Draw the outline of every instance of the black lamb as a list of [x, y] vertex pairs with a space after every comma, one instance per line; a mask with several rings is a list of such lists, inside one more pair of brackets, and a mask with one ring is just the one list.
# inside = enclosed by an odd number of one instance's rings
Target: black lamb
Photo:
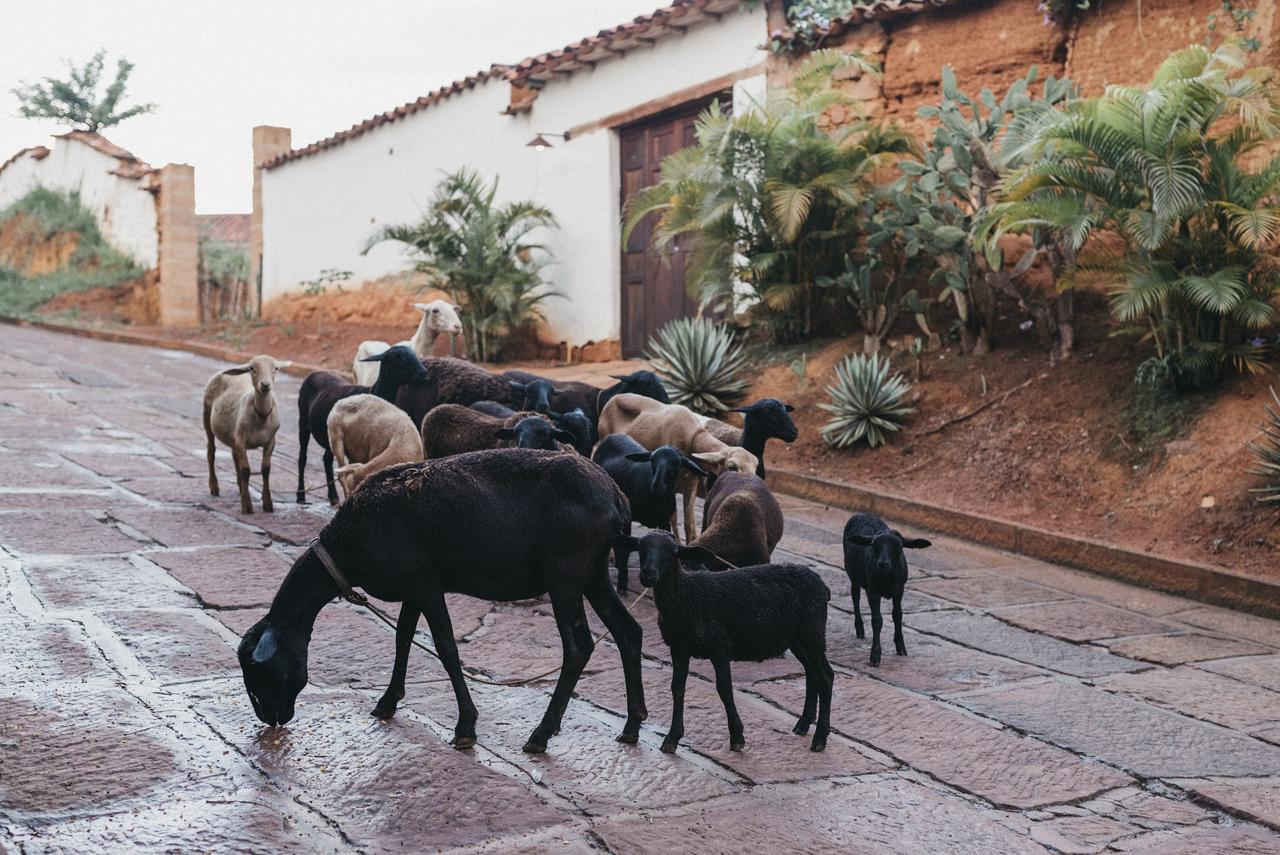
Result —
[[683, 570], [680, 559], [687, 547], [678, 546], [669, 532], [654, 531], [637, 540], [625, 537], [640, 551], [640, 582], [653, 589], [661, 636], [671, 650], [673, 710], [671, 727], [662, 745], [663, 752], [674, 753], [684, 733], [683, 718], [684, 692], [690, 658], [709, 659], [715, 668], [717, 690], [728, 717], [731, 751], [745, 748], [744, 730], [733, 700], [731, 661], [761, 661], [782, 656], [789, 648], [806, 672], [806, 694], [803, 710], [793, 732], [804, 735], [817, 718], [810, 750], [824, 751], [830, 728], [829, 720], [834, 674], [826, 655], [826, 622], [830, 592], [816, 572], [795, 564], [768, 564], [716, 572]]
[[762, 478], [766, 476], [765, 463], [765, 447], [768, 439], [777, 438], [786, 443], [793, 443], [798, 438], [798, 429], [789, 414], [796, 408], [773, 398], [765, 398], [748, 405], [730, 410], [743, 415], [744, 428], [738, 428], [717, 419], [706, 419], [706, 429], [716, 438], [728, 445], [743, 447], [758, 458], [757, 475]]
[[[706, 477], [707, 473], [673, 446], [665, 445], [650, 452], [634, 439], [624, 434], [614, 434], [603, 438], [591, 459], [605, 469], [628, 499], [633, 521], [650, 528], [670, 531], [676, 508], [676, 484], [678, 471], [683, 468], [700, 477]], [[619, 541], [614, 548], [618, 592], [625, 593], [628, 589], [628, 564], [632, 548], [624, 541]]]
[[[595, 444], [598, 439], [599, 416], [606, 403], [617, 395], [625, 393], [642, 395], [664, 403], [670, 403], [669, 395], [657, 375], [647, 370], [639, 370], [626, 375], [610, 375], [618, 382], [607, 388], [600, 388], [586, 383], [574, 381], [562, 381], [555, 384], [558, 391], [550, 400], [551, 408], [559, 412], [569, 412], [576, 408], [581, 409], [589, 420], [592, 427], [591, 444]], [[513, 370], [505, 372], [503, 376], [519, 382], [528, 383], [542, 378], [528, 372]]]
[[[459, 709], [452, 744], [460, 749], [475, 745], [477, 711], [469, 693], [444, 595], [453, 592], [496, 602], [549, 595], [563, 650], [562, 668], [548, 707], [523, 749], [540, 754], [559, 727], [566, 707], [595, 644], [583, 607], [584, 595], [613, 636], [623, 662], [628, 714], [619, 742], [635, 743], [646, 712], [640, 671], [642, 630], [614, 592], [607, 570], [611, 540], [631, 524], [625, 497], [601, 469], [575, 453], [501, 449], [390, 467], [373, 474], [343, 503], [317, 538], [334, 565], [350, 584], [383, 601], [403, 603], [397, 624], [395, 664], [389, 686], [372, 714], [390, 719], [403, 696], [408, 656], [420, 615], [426, 615], [436, 649], [453, 686]], [[316, 616], [340, 591], [314, 545], [297, 558], [274, 598], [269, 612], [246, 633], [237, 649], [245, 687], [257, 718], [271, 727], [292, 720], [297, 696], [307, 683], [307, 650]]]
[[379, 354], [364, 358], [360, 361], [381, 363], [378, 378], [372, 387], [349, 384], [335, 374], [325, 371], [312, 372], [303, 380], [298, 395], [298, 434], [299, 438], [298, 475], [296, 500], [299, 505], [306, 502], [305, 473], [309, 440], [313, 437], [323, 450], [323, 464], [327, 487], [327, 497], [330, 504], [337, 506], [338, 497], [333, 468], [334, 459], [330, 447], [327, 426], [328, 417], [335, 404], [343, 398], [369, 393], [394, 403], [401, 389], [421, 389], [429, 380], [428, 373], [414, 351], [407, 346], [397, 345]]
[[432, 409], [423, 419], [420, 428], [425, 459], [436, 459], [471, 452], [504, 447], [519, 447], [559, 450], [558, 442], [570, 443], [573, 438], [571, 434], [560, 429], [545, 416], [525, 411], [513, 413], [505, 417], [493, 416], [456, 404], [442, 404]]
[[907, 655], [902, 629], [902, 601], [909, 569], [902, 549], [918, 549], [930, 547], [930, 541], [922, 538], [906, 539], [876, 515], [856, 512], [846, 523], [843, 533], [844, 567], [851, 583], [851, 594], [854, 610], [856, 638], [866, 637], [860, 607], [860, 589], [866, 588], [871, 617], [873, 638], [870, 654], [870, 665], [878, 666], [881, 659], [880, 635], [882, 624], [880, 601], [882, 597], [892, 598], [895, 652], [899, 655]]
[[[572, 445], [578, 453], [590, 457], [592, 448], [594, 427], [579, 407], [566, 413], [549, 411], [545, 414], [549, 417], [562, 429], [573, 435]], [[510, 407], [495, 401], [487, 400], [471, 404], [470, 409], [487, 415], [506, 418], [517, 412]]]
[[395, 403], [409, 414], [414, 423], [420, 425], [423, 417], [436, 406], [447, 402], [467, 406], [477, 402], [489, 400], [520, 410], [527, 410], [545, 413], [550, 409], [549, 400], [557, 391], [551, 382], [541, 378], [523, 382], [496, 375], [467, 361], [450, 357], [429, 357], [421, 360], [432, 379], [427, 385], [404, 389]]

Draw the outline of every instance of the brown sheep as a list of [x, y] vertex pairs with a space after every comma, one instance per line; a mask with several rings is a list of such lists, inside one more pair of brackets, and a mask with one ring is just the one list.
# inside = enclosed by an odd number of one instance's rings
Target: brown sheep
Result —
[[519, 412], [506, 418], [492, 416], [458, 404], [440, 404], [428, 412], [421, 421], [421, 433], [425, 457], [429, 460], [475, 451], [504, 447], [541, 448], [547, 450], [572, 450], [573, 435], [560, 429], [545, 416], [529, 412]]

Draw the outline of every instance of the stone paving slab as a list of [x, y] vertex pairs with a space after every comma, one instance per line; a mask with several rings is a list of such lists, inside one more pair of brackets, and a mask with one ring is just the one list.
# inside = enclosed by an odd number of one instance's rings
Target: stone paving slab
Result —
[[1176, 629], [1175, 625], [1110, 605], [1087, 601], [1071, 601], [1036, 605], [1008, 607], [994, 610], [993, 615], [1007, 622], [1035, 632], [1077, 642], [1125, 636], [1156, 634]]
[[1175, 779], [1170, 782], [1193, 794], [1197, 799], [1237, 816], [1267, 825], [1273, 829], [1280, 830], [1280, 776], [1258, 778]]
[[1199, 828], [1174, 832], [1167, 831], [1151, 833], [1127, 843], [1116, 850], [1133, 855], [1277, 855], [1280, 851], [1280, 838], [1266, 831], [1253, 827], [1219, 827]]
[[1244, 735], [1096, 689], [1063, 680], [1052, 680], [1034, 685], [1024, 685], [956, 699], [959, 704], [1015, 726], [1031, 734], [1147, 777], [1196, 776], [1209, 774], [1264, 775], [1280, 768], [1280, 749]]
[[1127, 638], [1105, 643], [1112, 652], [1131, 658], [1170, 666], [1188, 663], [1239, 656], [1264, 654], [1274, 651], [1270, 648], [1250, 642], [1194, 633], [1187, 634], [1144, 636]]
[[1257, 616], [1213, 606], [1200, 606], [1169, 616], [1187, 625], [1208, 629], [1229, 637], [1244, 639], [1273, 647], [1280, 648], [1280, 622]]
[[1047, 602], [1072, 599], [1070, 594], [1007, 575], [985, 574], [955, 578], [941, 578], [925, 579], [914, 585], [914, 589], [951, 601], [980, 608]]
[[186, 608], [198, 605], [196, 599], [163, 570], [145, 559], [122, 557], [109, 557], [99, 559], [53, 560], [37, 560], [24, 562], [23, 573], [35, 596], [49, 609], [82, 609], [97, 610], [117, 608], [162, 607]]
[[76, 555], [126, 553], [138, 549], [142, 544], [85, 511], [70, 510], [66, 511], [22, 511], [0, 512], [0, 541], [21, 555], [27, 556], [46, 555]]
[[1179, 667], [1172, 669], [1154, 669], [1144, 672], [1116, 675], [1099, 681], [1099, 687], [1148, 700], [1198, 719], [1209, 721], [1266, 738], [1280, 725], [1280, 693], [1257, 687], [1210, 672], [1188, 667]]
[[1264, 656], [1253, 656], [1219, 660], [1211, 662], [1200, 663], [1196, 666], [1280, 693], [1280, 654]]
[[148, 554], [148, 558], [166, 569], [181, 583], [192, 590], [208, 608], [238, 608], [269, 605], [292, 563], [275, 552], [244, 548], [228, 547], [176, 552], [154, 552]]

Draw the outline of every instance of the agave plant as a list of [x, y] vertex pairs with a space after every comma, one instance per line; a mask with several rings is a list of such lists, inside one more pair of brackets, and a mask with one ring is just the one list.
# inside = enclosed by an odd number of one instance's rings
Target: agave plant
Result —
[[883, 360], [876, 354], [869, 356], [858, 354], [845, 357], [837, 366], [837, 378], [835, 384], [826, 388], [833, 402], [818, 405], [836, 415], [819, 430], [827, 443], [835, 448], [846, 448], [864, 439], [871, 448], [886, 443], [888, 433], [899, 430], [904, 416], [915, 412], [915, 408], [903, 404], [903, 398], [911, 388], [899, 373], [890, 374], [891, 367], [887, 359]]
[[714, 415], [726, 412], [747, 393], [747, 382], [738, 376], [745, 364], [745, 356], [740, 345], [734, 343], [732, 331], [705, 318], [684, 318], [674, 320], [663, 326], [649, 343], [645, 354], [662, 378], [673, 403], [681, 404], [697, 412]]
[[1248, 447], [1257, 459], [1257, 466], [1249, 472], [1265, 479], [1264, 486], [1251, 488], [1250, 492], [1261, 494], [1261, 502], [1280, 502], [1280, 397], [1272, 387], [1271, 394], [1276, 404], [1276, 410], [1267, 404], [1268, 423], [1261, 428], [1263, 439], [1259, 442], [1250, 442]]

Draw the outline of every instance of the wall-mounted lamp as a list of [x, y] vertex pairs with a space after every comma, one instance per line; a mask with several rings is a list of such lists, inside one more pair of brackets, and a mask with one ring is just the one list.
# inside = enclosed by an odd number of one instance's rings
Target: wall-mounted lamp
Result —
[[536, 132], [536, 136], [530, 142], [526, 143], [526, 147], [533, 147], [537, 151], [542, 151], [552, 147], [552, 143], [547, 139], [547, 136], [556, 137], [560, 137], [566, 142], [570, 140], [570, 131], [561, 133]]

